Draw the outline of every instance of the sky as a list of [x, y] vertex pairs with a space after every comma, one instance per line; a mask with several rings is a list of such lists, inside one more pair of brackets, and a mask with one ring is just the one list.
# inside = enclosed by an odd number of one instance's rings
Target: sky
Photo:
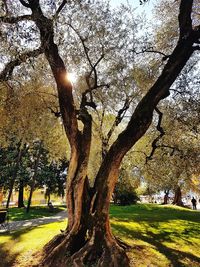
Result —
[[[147, 17], [151, 17], [152, 13], [152, 9], [153, 5], [156, 1], [157, 0], [152, 0], [148, 2], [143, 5], [140, 5], [140, 1], [138, 0], [128, 0], [129, 5], [130, 3], [134, 8], [138, 8], [137, 9], [138, 14], [140, 12], [145, 11], [145, 12], [147, 15]], [[114, 7], [116, 7], [120, 5], [121, 4], [126, 4], [127, 2], [127, 0], [110, 0], [111, 5]]]

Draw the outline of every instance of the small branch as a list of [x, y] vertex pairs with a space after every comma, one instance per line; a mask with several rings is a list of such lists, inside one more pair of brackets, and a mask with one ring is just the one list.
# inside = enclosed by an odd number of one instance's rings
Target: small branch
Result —
[[[105, 87], [109, 88], [109, 85], [108, 84], [104, 84], [98, 85], [97, 82], [97, 75], [95, 81], [96, 81], [92, 87], [91, 86], [89, 81], [89, 77], [88, 80], [86, 79], [87, 84], [89, 88], [85, 90], [82, 94], [81, 107], [86, 106], [90, 106], [95, 109], [96, 109], [96, 105], [93, 100], [92, 93], [92, 91], [97, 89], [100, 88]], [[87, 101], [87, 96], [88, 92], [90, 95], [90, 101]], [[95, 72], [96, 74], [96, 69]]]
[[138, 52], [135, 50], [133, 50], [134, 53], [138, 55], [138, 54], [147, 53], [155, 53], [159, 54], [163, 56], [163, 61], [170, 57], [170, 55], [166, 55], [165, 53], [155, 50], [151, 49], [153, 48], [149, 48], [147, 49], [141, 49], [143, 50]]
[[124, 106], [119, 110], [114, 122], [110, 130], [107, 135], [107, 140], [109, 141], [111, 137], [113, 132], [114, 132], [115, 127], [119, 125], [123, 118], [125, 114], [125, 113], [129, 107], [130, 105], [130, 100], [128, 96], [125, 101]]
[[3, 0], [3, 3], [5, 8], [6, 16], [9, 14], [8, 5], [7, 4], [7, 0]]
[[114, 122], [113, 123], [107, 135], [107, 136], [102, 138], [102, 144], [103, 150], [102, 148], [103, 153], [102, 154], [104, 158], [105, 156], [106, 155], [109, 141], [115, 129], [120, 123], [124, 117], [126, 113], [126, 112], [128, 109], [133, 98], [127, 97], [124, 103], [124, 105], [118, 112]]
[[156, 129], [160, 132], [160, 135], [156, 137], [152, 143], [152, 150], [149, 156], [147, 157], [146, 158], [146, 163], [149, 160], [151, 160], [153, 155], [154, 155], [155, 151], [158, 147], [157, 143], [158, 143], [159, 140], [163, 137], [165, 133], [161, 125], [163, 114], [156, 106], [155, 110], [158, 114], [159, 118], [158, 116], [158, 121]]
[[[96, 62], [96, 63], [93, 64], [88, 52], [89, 52], [89, 50], [87, 46], [85, 44], [85, 40], [80, 34], [73, 26], [71, 23], [68, 23], [68, 25], [76, 34], [79, 38], [83, 47], [87, 60], [91, 68], [90, 72], [89, 73], [86, 78], [86, 82], [88, 86], [88, 88], [82, 95], [82, 101], [81, 106], [83, 106], [85, 102], [90, 103], [92, 103], [92, 107], [93, 105], [94, 104], [91, 91], [93, 90], [103, 86], [101, 84], [99, 87], [98, 82], [98, 80], [96, 68], [97, 66], [101, 61], [104, 57], [104, 55], [103, 50], [101, 55]], [[86, 97], [86, 96], [89, 92], [90, 94], [90, 102], [87, 102]], [[90, 80], [92, 74], [93, 72], [94, 74], [94, 78], [92, 86]]]
[[42, 94], [43, 94], [55, 97], [57, 99], [58, 99], [58, 95], [56, 94], [45, 92], [44, 92], [40, 91], [42, 92], [38, 91], [35, 93]]
[[88, 54], [89, 49], [87, 48], [85, 44], [85, 40], [80, 34], [72, 25], [71, 23], [66, 24], [76, 33], [80, 40], [83, 46], [84, 52], [88, 61], [90, 66], [91, 66], [92, 69], [93, 66], [91, 60]]
[[200, 46], [193, 46], [194, 51], [200, 51]]
[[63, 0], [59, 7], [58, 8], [55, 14], [54, 18], [57, 18], [59, 14], [62, 10], [66, 4], [67, 2], [67, 0]]
[[91, 77], [93, 71], [94, 73], [94, 83], [93, 87], [97, 88], [98, 87], [97, 82], [98, 84], [97, 77], [97, 73], [96, 68], [97, 66], [104, 57], [104, 54], [102, 54], [95, 64], [91, 66], [91, 70], [89, 74], [89, 77]]
[[32, 16], [30, 15], [21, 15], [23, 16], [15, 17], [10, 17], [6, 16], [0, 17], [0, 22], [5, 23], [7, 23], [12, 24], [17, 23], [24, 20], [32, 20]]
[[168, 148], [172, 150], [172, 153], [171, 151], [170, 156], [173, 156], [175, 151], [181, 152], [179, 148], [167, 145], [162, 144], [162, 145], [157, 146], [157, 148]]
[[36, 57], [43, 53], [43, 49], [42, 48], [38, 48], [38, 49], [31, 51], [25, 52], [21, 54], [15, 59], [6, 64], [3, 70], [0, 74], [0, 81], [6, 81], [10, 79], [12, 75], [14, 68], [20, 65], [21, 65], [21, 63], [25, 62], [28, 58], [32, 57]]
[[19, 0], [20, 2], [24, 7], [31, 8], [30, 4], [28, 3], [24, 0]]
[[61, 116], [61, 112], [57, 110], [58, 111], [54, 111], [51, 107], [47, 106], [47, 108], [52, 112], [50, 113], [54, 114], [56, 118], [62, 117]]
[[142, 5], [148, 2], [150, 0], [139, 0], [140, 4], [141, 5]]
[[162, 135], [161, 138], [165, 133], [162, 127], [161, 126], [161, 125], [163, 114], [156, 106], [155, 110], [158, 114], [159, 115], [158, 126], [157, 124], [157, 129], [161, 134]]
[[180, 94], [180, 95], [189, 94], [190, 96], [191, 92], [189, 90], [187, 91], [181, 91], [177, 89], [170, 88], [169, 91], [171, 91], [175, 93], [177, 94], [175, 95]]

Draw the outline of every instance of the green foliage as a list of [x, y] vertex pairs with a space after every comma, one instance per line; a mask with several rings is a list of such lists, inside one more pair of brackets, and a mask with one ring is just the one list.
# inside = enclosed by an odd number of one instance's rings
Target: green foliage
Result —
[[45, 193], [45, 197], [48, 198], [48, 203], [50, 200], [50, 195], [53, 194], [64, 197], [64, 191], [66, 180], [66, 174], [69, 162], [65, 159], [61, 159], [58, 161], [53, 161], [48, 164], [45, 165], [43, 169], [41, 174], [42, 182], [43, 185], [46, 189]]
[[[49, 151], [45, 148], [43, 142], [40, 151], [40, 158], [38, 163], [37, 172], [34, 189], [45, 187], [46, 189], [46, 193], [50, 198], [50, 194], [56, 194], [60, 196], [64, 196], [64, 188], [66, 180], [66, 173], [68, 162], [65, 158], [63, 159], [52, 160]], [[33, 176], [35, 169], [35, 162], [40, 144], [40, 140], [34, 142], [31, 144], [24, 144], [21, 148], [22, 154], [18, 170], [14, 181], [14, 185], [17, 191], [19, 189], [20, 183], [23, 183], [23, 187], [31, 186], [33, 182]], [[16, 142], [12, 141], [8, 147], [4, 147], [0, 149], [0, 186], [3, 187], [4, 191], [5, 192], [9, 190], [13, 180], [13, 175], [15, 171], [16, 166], [17, 150], [18, 144]]]
[[114, 203], [117, 204], [124, 206], [127, 205], [136, 204], [136, 203], [139, 199], [139, 198], [136, 193], [135, 191], [131, 190], [127, 190], [119, 191], [116, 189], [114, 193]]
[[115, 204], [124, 205], [128, 205], [135, 204], [139, 199], [135, 191], [135, 189], [133, 185], [133, 181], [131, 181], [131, 177], [128, 176], [128, 172], [126, 170], [122, 169], [121, 170], [120, 175], [113, 194], [113, 199]]
[[26, 144], [23, 146], [16, 142], [17, 140], [13, 138], [9, 143], [9, 146], [0, 148], [0, 182], [1, 186], [3, 186], [5, 192], [10, 186], [10, 184], [13, 178], [13, 176], [16, 170], [16, 160], [17, 160], [19, 145], [22, 152], [22, 157], [20, 161], [19, 168], [17, 172], [15, 180], [16, 184], [17, 185], [20, 179], [27, 183], [29, 173], [27, 167], [28, 169], [27, 154], [28, 148]]

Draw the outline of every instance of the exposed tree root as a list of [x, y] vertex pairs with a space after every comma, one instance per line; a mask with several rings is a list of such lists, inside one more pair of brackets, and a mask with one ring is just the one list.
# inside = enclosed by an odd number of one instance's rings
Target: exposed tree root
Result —
[[130, 248], [120, 240], [113, 238], [109, 235], [102, 236], [101, 241], [93, 235], [77, 252], [71, 253], [71, 248], [73, 241], [74, 236], [70, 235], [66, 236], [62, 235], [57, 236], [45, 246], [44, 251], [44, 257], [42, 261], [38, 266], [42, 266], [49, 267], [51, 266], [56, 267], [83, 267], [87, 266], [104, 267], [129, 267], [129, 261], [124, 248]]

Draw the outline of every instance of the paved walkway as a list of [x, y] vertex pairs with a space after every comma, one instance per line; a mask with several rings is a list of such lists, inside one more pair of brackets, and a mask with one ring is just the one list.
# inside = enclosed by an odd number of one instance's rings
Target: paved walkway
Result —
[[[67, 217], [67, 211], [63, 211], [49, 217], [45, 217], [33, 219], [19, 221], [15, 221], [9, 222], [9, 227], [10, 231], [20, 230], [21, 229], [29, 227], [32, 227], [45, 224], [62, 221], [66, 219]], [[3, 229], [0, 229], [0, 233], [6, 232], [8, 230]]]

